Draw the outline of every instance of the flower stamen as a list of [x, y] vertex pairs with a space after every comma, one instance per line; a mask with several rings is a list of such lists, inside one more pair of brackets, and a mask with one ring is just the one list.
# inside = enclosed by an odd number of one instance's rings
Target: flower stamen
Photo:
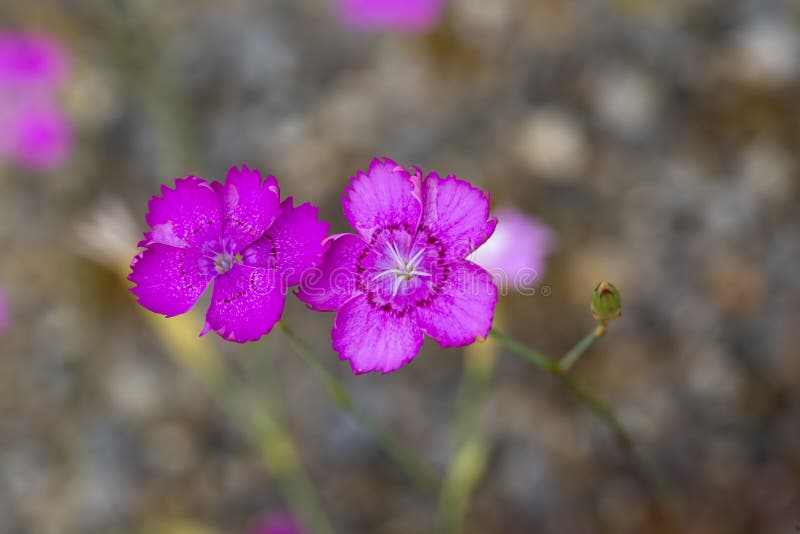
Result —
[[409, 259], [405, 259], [396, 243], [390, 242], [387, 248], [388, 256], [392, 260], [393, 266], [380, 272], [372, 278], [373, 281], [392, 276], [394, 277], [392, 288], [392, 297], [396, 296], [403, 281], [411, 281], [415, 277], [432, 277], [431, 273], [422, 270], [418, 267], [426, 251], [425, 248], [421, 248]]
[[214, 256], [214, 267], [217, 274], [221, 275], [226, 273], [237, 263], [242, 263], [243, 259], [241, 254], [232, 255], [229, 253], [219, 253]]

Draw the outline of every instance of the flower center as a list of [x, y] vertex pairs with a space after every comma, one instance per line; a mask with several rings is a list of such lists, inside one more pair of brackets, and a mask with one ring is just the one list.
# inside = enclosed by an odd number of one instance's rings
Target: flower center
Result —
[[393, 277], [392, 296], [396, 296], [402, 283], [411, 280], [415, 277], [430, 277], [431, 274], [421, 269], [420, 265], [423, 259], [425, 252], [425, 248], [422, 248], [412, 255], [402, 253], [400, 249], [396, 243], [390, 242], [387, 247], [387, 256], [390, 261], [388, 268], [382, 271], [373, 277], [373, 281], [387, 277]]
[[214, 256], [214, 263], [215, 271], [220, 275], [224, 274], [230, 270], [235, 263], [242, 263], [242, 258], [241, 254], [236, 254], [235, 256], [226, 252], [219, 253]]

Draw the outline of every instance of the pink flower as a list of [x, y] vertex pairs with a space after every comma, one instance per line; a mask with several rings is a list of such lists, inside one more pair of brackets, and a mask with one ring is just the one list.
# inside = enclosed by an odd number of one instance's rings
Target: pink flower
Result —
[[423, 179], [418, 168], [412, 174], [389, 159], [372, 161], [368, 174], [359, 172], [342, 198], [345, 218], [358, 233], [337, 235], [328, 238], [320, 276], [301, 286], [298, 296], [313, 309], [319, 311], [337, 311], [332, 332], [333, 347], [343, 359], [349, 360], [355, 374], [373, 371], [390, 372], [410, 362], [421, 349], [424, 333], [446, 347], [467, 345], [489, 334], [498, 291], [489, 272], [464, 258], [492, 235], [497, 220], [489, 217], [488, 194], [453, 176], [442, 179], [434, 172]]
[[58, 102], [58, 94], [68, 74], [68, 61], [65, 53], [58, 43], [46, 36], [21, 33], [0, 33], [0, 159], [12, 160], [23, 166], [39, 169], [48, 169], [62, 164], [69, 156], [72, 146], [72, 129]]
[[49, 169], [62, 164], [70, 155], [73, 143], [72, 129], [64, 113], [51, 102], [22, 102], [0, 122], [7, 130], [7, 142], [0, 144], [0, 154], [4, 153], [14, 158], [22, 165], [32, 168]]
[[2, 336], [7, 329], [9, 320], [8, 315], [8, 307], [5, 295], [1, 287], [0, 290], [0, 336]]
[[202, 336], [212, 329], [225, 339], [241, 343], [256, 340], [269, 332], [282, 315], [287, 288], [299, 283], [302, 275], [319, 261], [328, 224], [317, 220], [317, 208], [309, 204], [294, 207], [291, 196], [281, 203], [278, 183], [272, 175], [262, 181], [259, 171], [242, 166], [241, 170], [234, 167], [229, 170], [224, 184], [190, 176], [175, 181], [175, 190], [162, 186], [162, 197], [152, 197], [146, 219], [152, 230], [145, 233], [141, 243], [146, 249], [134, 258], [128, 279], [136, 284], [131, 290], [145, 308], [168, 317], [184, 313], [190, 309], [213, 280], [214, 286]]
[[358, 30], [396, 30], [410, 32], [423, 31], [431, 28], [437, 24], [444, 11], [446, 0], [335, 0], [338, 13], [343, 24]]
[[551, 230], [540, 222], [513, 208], [504, 208], [496, 212], [498, 223], [496, 233], [470, 256], [471, 260], [487, 269], [494, 277], [495, 281], [502, 290], [511, 287], [517, 291], [524, 292], [535, 287], [544, 271], [546, 258], [554, 246], [554, 238]]
[[250, 534], [304, 534], [304, 532], [297, 523], [290, 515], [277, 515], [269, 516], [259, 521], [256, 525], [250, 532]]
[[67, 56], [59, 43], [46, 35], [11, 32], [0, 33], [0, 86], [6, 87], [14, 85], [28, 89], [32, 87], [39, 87], [47, 90], [51, 88], [60, 86], [66, 79], [69, 68], [69, 64]]

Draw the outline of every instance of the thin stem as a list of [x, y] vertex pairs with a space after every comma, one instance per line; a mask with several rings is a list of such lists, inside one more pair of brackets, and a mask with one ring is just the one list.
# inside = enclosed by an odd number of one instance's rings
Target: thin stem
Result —
[[498, 345], [490, 339], [482, 343], [474, 343], [465, 349], [464, 367], [456, 417], [456, 449], [450, 460], [445, 476], [440, 496], [437, 517], [437, 532], [444, 534], [454, 534], [462, 532], [471, 497], [486, 468], [489, 447], [480, 430], [481, 416], [498, 355]]
[[419, 459], [413, 451], [386, 429], [366, 411], [355, 403], [352, 397], [334, 375], [327, 368], [308, 344], [288, 326], [283, 321], [279, 325], [284, 333], [295, 349], [303, 358], [325, 384], [331, 397], [340, 408], [349, 412], [354, 418], [406, 471], [420, 487], [432, 491], [438, 486], [437, 477], [434, 471]]
[[280, 418], [273, 411], [272, 407], [266, 404], [263, 397], [246, 392], [224, 396], [221, 403], [243, 431], [255, 444], [266, 466], [279, 483], [287, 501], [292, 509], [301, 513], [301, 517], [318, 532], [332, 534], [333, 530], [318, 498], [314, 487], [303, 467], [297, 450], [292, 439]]
[[[563, 376], [562, 381], [582, 402], [594, 412], [613, 430], [621, 445], [630, 455], [634, 460], [640, 473], [647, 483], [657, 491], [658, 498], [664, 503], [671, 501], [672, 490], [658, 468], [646, 454], [636, 444], [610, 406], [596, 397], [583, 385], [573, 377]], [[672, 508], [671, 502], [666, 508]]]
[[605, 334], [606, 328], [604, 324], [598, 324], [598, 326], [577, 344], [560, 360], [558, 365], [563, 373], [567, 373], [570, 369], [591, 346], [600, 338]]
[[[565, 374], [568, 365], [564, 368], [537, 351], [497, 330], [493, 329], [490, 333], [500, 344], [531, 361], [558, 379], [584, 404], [597, 415], [614, 433], [622, 447], [632, 460], [644, 482], [651, 488], [654, 501], [670, 524], [674, 526], [676, 505], [673, 490], [658, 468], [652, 461], [636, 444], [611, 407], [591, 393], [584, 385], [574, 378]], [[596, 330], [577, 345], [562, 361], [573, 362], [597, 339]], [[570, 358], [574, 351], [577, 355]]]
[[493, 328], [490, 331], [490, 335], [497, 340], [500, 344], [526, 358], [550, 374], [557, 375], [561, 374], [558, 364], [549, 359], [548, 357], [507, 335]]
[[186, 371], [202, 384], [210, 397], [230, 419], [240, 433], [259, 452], [265, 467], [275, 478], [292, 512], [314, 532], [333, 534], [333, 529], [305, 470], [291, 436], [270, 400], [254, 393], [245, 382], [236, 361], [225, 361], [222, 355], [216, 352], [209, 343], [201, 343], [194, 328], [200, 319], [190, 314], [167, 320], [150, 313], [145, 313], [171, 357]]

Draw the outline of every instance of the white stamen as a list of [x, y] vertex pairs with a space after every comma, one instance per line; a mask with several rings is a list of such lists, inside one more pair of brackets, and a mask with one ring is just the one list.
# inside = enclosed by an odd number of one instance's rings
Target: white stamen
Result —
[[392, 242], [389, 245], [389, 250], [390, 254], [397, 265], [404, 265], [405, 263], [396, 244]]
[[392, 294], [392, 298], [396, 296], [399, 289], [400, 285], [404, 279], [401, 277], [396, 277], [393, 284]]
[[419, 249], [410, 259], [406, 260], [397, 243], [391, 241], [387, 246], [387, 255], [394, 265], [390, 268], [384, 270], [373, 276], [372, 282], [387, 277], [394, 277], [392, 284], [392, 297], [396, 296], [402, 283], [411, 280], [415, 277], [430, 277], [433, 275], [418, 268], [421, 262], [427, 249], [423, 248]]
[[422, 248], [409, 260], [408, 259], [407, 265], [413, 270], [415, 270], [417, 266], [417, 262], [421, 259], [426, 249]]

